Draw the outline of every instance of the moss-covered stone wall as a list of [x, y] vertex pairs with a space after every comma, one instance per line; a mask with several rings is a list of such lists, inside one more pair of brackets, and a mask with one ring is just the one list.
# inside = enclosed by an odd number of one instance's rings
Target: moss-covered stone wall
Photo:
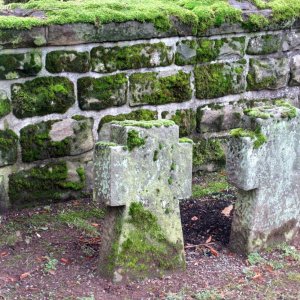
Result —
[[14, 207], [27, 206], [85, 196], [92, 190], [92, 161], [94, 144], [98, 137], [98, 131], [104, 124], [113, 120], [136, 120], [169, 119], [180, 125], [180, 136], [194, 139], [194, 170], [212, 170], [224, 165], [223, 142], [231, 129], [239, 127], [245, 110], [257, 104], [278, 99], [287, 99], [299, 108], [300, 82], [300, 22], [295, 20], [263, 26], [252, 17], [251, 26], [224, 23], [197, 33], [174, 17], [168, 30], [159, 28], [150, 23], [131, 21], [121, 23], [93, 24], [67, 24], [27, 29], [0, 28], [0, 178], [1, 186], [0, 207], [10, 206]]

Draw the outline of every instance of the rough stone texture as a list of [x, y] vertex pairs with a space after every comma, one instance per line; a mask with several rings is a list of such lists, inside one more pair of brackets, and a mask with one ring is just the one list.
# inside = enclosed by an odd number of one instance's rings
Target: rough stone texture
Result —
[[[99, 123], [98, 130], [99, 131], [105, 123], [108, 123], [112, 121], [118, 121], [133, 120], [142, 121], [140, 120], [148, 121], [152, 120], [157, 119], [157, 112], [155, 111], [144, 109], [138, 109], [140, 110], [133, 111], [127, 114], [121, 114], [113, 116], [114, 115], [107, 115], [102, 118]], [[101, 136], [100, 139], [101, 141]]]
[[226, 63], [217, 63], [206, 65], [197, 66], [194, 71], [195, 75], [196, 97], [199, 99], [206, 99], [221, 97], [230, 94], [236, 94], [244, 91], [246, 87], [245, 76], [245, 60], [240, 60], [236, 62]]
[[[299, 138], [300, 120], [299, 111], [284, 104], [277, 106], [267, 106], [259, 110], [260, 114], [271, 116], [265, 119], [255, 118], [253, 114], [250, 120], [245, 117], [245, 122], [252, 123], [252, 127], [255, 132], [243, 131], [239, 135], [235, 135], [229, 140], [226, 166], [229, 179], [239, 190], [239, 196], [235, 208], [230, 243], [232, 249], [239, 252], [246, 253], [257, 251], [278, 243], [291, 241], [299, 229], [300, 225], [299, 176], [298, 160], [299, 156]], [[258, 136], [258, 131], [265, 137], [263, 143], [256, 144], [262, 136]]]
[[[192, 96], [192, 92], [190, 84], [190, 74], [179, 70], [176, 74], [168, 76], [160, 77], [158, 73], [153, 72], [141, 73], [135, 73], [130, 76], [130, 106], [136, 106], [146, 104], [158, 105], [170, 103], [183, 102], [190, 100]], [[162, 72], [161, 76], [165, 75]]]
[[8, 129], [4, 130], [0, 130], [0, 167], [13, 164], [17, 161], [17, 153], [18, 137], [12, 130]]
[[226, 59], [237, 59], [242, 58], [244, 54], [245, 42], [245, 37], [232, 37], [234, 38], [212, 39], [202, 39], [197, 41], [193, 40], [188, 40], [182, 41], [177, 43], [177, 47], [175, 57], [175, 63], [178, 65], [183, 65], [200, 63]]
[[250, 61], [249, 72], [247, 76], [248, 90], [276, 89], [282, 88], [287, 84], [289, 77], [289, 58], [265, 58], [257, 59], [251, 58]]
[[216, 104], [212, 105], [208, 105], [197, 108], [197, 132], [202, 134], [210, 132], [218, 132], [228, 130], [233, 128], [240, 127], [241, 123], [241, 120], [243, 113], [242, 105], [219, 105]]
[[0, 175], [0, 212], [5, 211], [7, 208], [9, 201], [8, 197], [5, 187], [4, 175]]
[[80, 191], [84, 189], [86, 180], [84, 167], [77, 163], [74, 163], [61, 161], [61, 162], [50, 163], [45, 165], [40, 165], [36, 167], [14, 173], [9, 176], [9, 195], [11, 206], [14, 208], [27, 207], [46, 204], [63, 200], [74, 199], [80, 195]]
[[110, 107], [117, 106], [121, 106], [125, 104], [127, 100], [127, 77], [123, 74], [116, 74], [118, 75], [107, 76], [99, 78], [84, 77], [79, 79], [77, 84], [78, 90], [78, 97], [79, 105], [82, 110], [101, 110]]
[[20, 48], [42, 46], [46, 44], [46, 29], [43, 27], [35, 27], [29, 30], [7, 29], [0, 29], [0, 49], [3, 48], [5, 49], [10, 48]]
[[248, 44], [248, 46], [246, 52], [247, 54], [256, 55], [264, 55], [273, 53], [281, 51], [283, 46], [283, 41], [282, 34], [267, 34], [269, 35], [264, 35], [251, 38]]
[[56, 51], [52, 51], [47, 54], [46, 59], [46, 68], [49, 72], [53, 73], [68, 72], [83, 73], [88, 72], [90, 68], [89, 59], [89, 52], [66, 51], [62, 50], [58, 50]]
[[91, 54], [92, 70], [96, 72], [102, 73], [111, 72], [118, 70], [134, 69], [152, 67], [162, 66], [166, 66], [171, 64], [173, 60], [172, 48], [167, 46], [163, 42], [152, 44], [139, 44], [130, 46], [120, 47], [116, 47], [106, 48], [101, 46], [92, 49]]
[[13, 84], [11, 88], [12, 92], [12, 103], [14, 115], [19, 118], [23, 118], [37, 116], [42, 116], [53, 113], [64, 113], [75, 103], [74, 87], [72, 82], [68, 79], [64, 77], [40, 77], [30, 81], [28, 81], [23, 84]]
[[4, 79], [9, 80], [16, 79], [24, 77], [28, 77], [37, 75], [40, 71], [42, 67], [41, 52], [39, 51], [34, 51], [30, 52], [13, 54], [0, 54], [0, 79]]
[[101, 141], [96, 144], [94, 163], [95, 181], [94, 200], [104, 206], [108, 206], [108, 212], [105, 217], [104, 224], [102, 235], [107, 237], [101, 245], [100, 254], [100, 270], [103, 275], [117, 281], [143, 277], [154, 276], [165, 272], [183, 268], [185, 264], [182, 233], [178, 200], [191, 196], [192, 164], [192, 143], [179, 143], [179, 128], [171, 120], [157, 121], [143, 122], [125, 121], [105, 124], [101, 129], [107, 133], [99, 134], [110, 138], [106, 141]]
[[57, 120], [52, 120], [31, 125], [24, 127], [20, 132], [20, 139], [22, 151], [22, 161], [25, 162], [33, 162], [32, 161], [58, 157], [79, 155], [93, 149], [93, 137], [92, 133], [93, 121], [92, 119], [80, 116], [76, 116], [71, 119]]
[[300, 55], [296, 55], [292, 57], [291, 64], [291, 76], [289, 84], [292, 86], [299, 86], [300, 84]]
[[162, 112], [162, 117], [165, 119], [169, 119], [175, 122], [179, 127], [179, 135], [180, 137], [184, 137], [189, 136], [193, 134], [196, 128], [196, 113], [194, 110], [190, 109], [184, 109], [180, 110], [176, 110], [176, 112], [172, 113], [166, 112], [168, 111]]
[[208, 138], [202, 138], [198, 139], [194, 139], [193, 150], [193, 172], [202, 171], [206, 171], [210, 172], [219, 170], [220, 168], [224, 168], [226, 161], [224, 150], [224, 146], [225, 142], [224, 139]]
[[11, 109], [11, 105], [8, 97], [5, 91], [1, 90], [0, 91], [0, 118], [4, 117], [5, 116], [10, 113]]
[[300, 33], [298, 30], [297, 32], [291, 31], [293, 32], [289, 32], [284, 35], [283, 46], [283, 51], [299, 50], [300, 48]]

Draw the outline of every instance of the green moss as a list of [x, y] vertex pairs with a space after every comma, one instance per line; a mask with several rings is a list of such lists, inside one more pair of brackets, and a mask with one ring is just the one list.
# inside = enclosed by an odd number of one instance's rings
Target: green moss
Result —
[[270, 20], [264, 16], [259, 14], [251, 14], [248, 19], [243, 24], [244, 28], [248, 29], [250, 31], [259, 31], [268, 27], [270, 23]]
[[140, 120], [148, 121], [152, 120], [157, 119], [157, 113], [158, 112], [145, 109], [141, 109], [139, 110], [133, 111], [127, 114], [120, 114], [115, 116], [111, 115], [107, 115], [102, 118], [100, 122], [98, 127], [98, 131], [100, 131], [103, 125], [103, 124], [108, 123], [112, 121], [120, 121], [131, 120], [142, 121]]
[[226, 161], [225, 156], [224, 149], [223, 149], [221, 141], [218, 139], [201, 139], [193, 144], [193, 167], [196, 168], [203, 165], [211, 163], [215, 163], [220, 166], [224, 166]]
[[17, 151], [18, 141], [19, 139], [17, 135], [13, 131], [9, 129], [4, 129], [6, 130], [0, 130], [0, 166], [2, 166], [12, 164], [16, 162], [17, 160]]
[[172, 114], [171, 120], [175, 122], [179, 127], [179, 136], [182, 137], [191, 135], [195, 130], [196, 128], [196, 112], [191, 109], [188, 109], [184, 110], [177, 110], [173, 116]]
[[112, 142], [111, 142], [99, 141], [101, 142], [97, 142], [95, 145], [95, 146], [106, 147], [112, 147], [117, 146], [117, 144]]
[[115, 75], [98, 78], [85, 77], [78, 80], [78, 97], [79, 105], [82, 110], [101, 110], [110, 107], [116, 106], [120, 106], [126, 103], [127, 79], [125, 74], [117, 74]]
[[132, 151], [134, 148], [143, 146], [144, 144], [145, 146], [145, 139], [140, 137], [139, 134], [139, 132], [135, 130], [130, 130], [129, 132], [128, 130], [127, 144], [129, 151]]
[[131, 105], [137, 105], [143, 104], [160, 105], [170, 103], [182, 102], [190, 100], [192, 96], [192, 91], [190, 85], [190, 74], [184, 72], [180, 70], [179, 72], [173, 75], [165, 77], [158, 77], [158, 74], [153, 72], [145, 73], [135, 73], [130, 76], [130, 83]]
[[184, 137], [179, 139], [179, 143], [189, 143], [193, 144], [193, 140], [192, 140], [188, 138]]
[[196, 97], [199, 99], [215, 98], [224, 96], [230, 94], [234, 94], [242, 91], [244, 88], [241, 84], [243, 75], [242, 74], [244, 70], [244, 64], [243, 59], [234, 64], [219, 63], [197, 66], [194, 71], [195, 75], [196, 93]]
[[197, 49], [197, 61], [200, 62], [207, 62], [212, 61], [216, 59], [220, 53], [220, 50], [223, 45], [224, 45], [225, 40], [223, 39], [218, 40], [214, 40], [204, 39], [206, 40], [201, 40]]
[[24, 77], [36, 76], [42, 67], [41, 57], [41, 53], [37, 51], [24, 53], [16, 54], [0, 54], [0, 79], [5, 79], [9, 80]]
[[4, 117], [5, 116], [10, 113], [11, 109], [11, 105], [9, 100], [6, 95], [6, 94], [0, 91], [0, 118]]
[[46, 68], [49, 72], [54, 73], [69, 72], [84, 73], [89, 71], [89, 53], [87, 52], [68, 51], [62, 50], [53, 51], [49, 52], [46, 56]]
[[260, 148], [263, 144], [267, 142], [267, 137], [261, 133], [259, 126], [255, 131], [252, 131], [241, 128], [232, 129], [230, 132], [230, 135], [235, 138], [248, 137], [252, 140], [253, 140], [253, 145], [254, 149], [256, 149]]
[[157, 217], [150, 212], [149, 210], [145, 209], [141, 203], [134, 202], [130, 204], [129, 213], [129, 219], [125, 221], [133, 226], [133, 228], [126, 237], [126, 240], [121, 244], [121, 249], [117, 255], [116, 266], [124, 268], [136, 277], [142, 277], [147, 274], [156, 273], [157, 269], [162, 270], [167, 270], [179, 268], [184, 264], [181, 255], [177, 254], [178, 252], [177, 246], [169, 242], [158, 223]]
[[150, 129], [148, 128], [159, 127], [165, 126], [163, 127], [169, 127], [175, 125], [175, 124], [173, 121], [169, 120], [160, 120], [144, 121], [127, 120], [123, 121], [114, 121], [111, 123], [119, 125], [126, 127], [129, 126], [145, 128]]
[[[169, 57], [169, 53], [171, 48], [167, 46], [164, 43], [161, 42], [153, 44], [139, 44], [130, 46], [109, 48], [105, 47], [97, 47], [92, 49], [91, 54], [92, 67], [94, 71], [102, 73], [103, 72], [111, 72], [119, 70], [135, 69], [158, 66], [166, 66], [172, 64], [172, 57]], [[155, 61], [152, 60], [155, 55]]]
[[193, 185], [192, 190], [192, 197], [195, 198], [199, 198], [216, 193], [219, 193], [225, 190], [228, 190], [229, 186], [228, 182], [226, 180], [222, 179], [220, 181], [214, 182], [209, 182], [207, 185], [203, 186], [197, 185]]
[[244, 114], [248, 116], [257, 119], [255, 118], [268, 119], [272, 117], [272, 115], [270, 113], [264, 112], [262, 108], [260, 107], [255, 107], [253, 108], [246, 109], [242, 112], [244, 112]]
[[67, 137], [61, 141], [52, 141], [49, 135], [52, 125], [61, 120], [50, 120], [52, 121], [42, 122], [37, 124], [29, 125], [21, 129], [20, 134], [20, 141], [22, 149], [22, 162], [31, 162], [37, 160], [66, 156], [70, 154], [72, 139], [71, 137]]
[[12, 85], [12, 100], [13, 112], [17, 118], [23, 118], [37, 116], [41, 116], [53, 113], [64, 113], [73, 105], [75, 101], [74, 88], [72, 82], [63, 77], [42, 77], [29, 81], [28, 81], [23, 84], [16, 84]]
[[[268, 54], [275, 53], [281, 50], [282, 44], [282, 39], [281, 35], [268, 34], [266, 35], [261, 36], [257, 37], [254, 37], [250, 42], [247, 49], [247, 53], [250, 54], [260, 54], [264, 55]], [[253, 45], [252, 43], [253, 40]]]
[[281, 116], [282, 118], [286, 118], [291, 119], [296, 117], [298, 113], [297, 114], [297, 109], [289, 103], [283, 100], [277, 100], [276, 102], [275, 100], [275, 105], [286, 108], [287, 110], [281, 112]]
[[81, 168], [76, 169], [79, 179], [78, 181], [68, 181], [68, 168], [66, 162], [59, 162], [57, 163], [51, 163], [45, 166], [35, 167], [28, 170], [21, 171], [10, 175], [9, 178], [9, 196], [13, 207], [25, 207], [39, 204], [43, 204], [64, 199], [68, 199], [75, 196], [73, 192], [83, 189], [85, 182], [85, 175]]
[[158, 150], [155, 150], [153, 156], [153, 161], [157, 161], [158, 160], [158, 156], [159, 152]]

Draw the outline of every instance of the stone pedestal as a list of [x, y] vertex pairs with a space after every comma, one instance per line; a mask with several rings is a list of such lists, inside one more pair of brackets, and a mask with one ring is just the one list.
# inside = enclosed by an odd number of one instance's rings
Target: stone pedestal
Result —
[[190, 140], [184, 139], [179, 140], [179, 128], [171, 121], [165, 120], [149, 121], [150, 122], [125, 121], [108, 123], [103, 126], [99, 135], [100, 139], [95, 148], [94, 169], [95, 186], [94, 191], [94, 200], [107, 209], [102, 232], [102, 242], [100, 252], [100, 262], [99, 269], [102, 275], [112, 279], [116, 282], [124, 280], [157, 276], [172, 270], [185, 268], [183, 240], [178, 200], [191, 196], [192, 168], [192, 144]]
[[300, 131], [300, 117], [297, 109], [280, 100], [276, 105], [257, 108], [246, 111], [245, 125], [252, 130], [239, 128], [231, 131], [232, 136], [229, 140], [227, 159], [227, 172], [230, 180], [239, 190], [238, 200], [235, 206], [230, 242], [230, 246], [233, 250], [244, 253], [256, 251], [278, 243], [291, 241], [297, 233], [300, 227], [300, 179], [298, 170]]

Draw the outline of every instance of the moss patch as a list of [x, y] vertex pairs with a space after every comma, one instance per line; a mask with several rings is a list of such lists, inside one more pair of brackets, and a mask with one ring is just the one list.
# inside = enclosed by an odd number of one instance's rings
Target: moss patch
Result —
[[89, 53], [87, 52], [67, 51], [59, 50], [57, 51], [53, 51], [48, 53], [46, 57], [46, 68], [49, 72], [54, 73], [69, 72], [84, 73], [89, 71]]
[[130, 152], [131, 151], [134, 149], [134, 148], [143, 146], [144, 144], [145, 146], [145, 139], [140, 137], [139, 132], [135, 130], [131, 130], [129, 131], [128, 132], [127, 142], [127, 146]]
[[42, 67], [41, 53], [37, 51], [24, 53], [16, 54], [0, 54], [0, 79], [4, 79], [10, 80], [19, 78], [23, 77], [27, 77], [34, 76], [38, 74]]
[[245, 60], [241, 60], [235, 63], [218, 63], [206, 65], [198, 66], [194, 69], [195, 76], [196, 92], [196, 96], [198, 99], [213, 98], [221, 97], [230, 94], [234, 94], [242, 92], [245, 88], [244, 78]]
[[0, 90], [0, 118], [1, 118], [9, 114], [11, 110], [11, 105], [9, 100], [5, 92], [4, 92]]
[[18, 142], [19, 138], [18, 137], [12, 130], [8, 129], [4, 130], [0, 130], [0, 166], [3, 166], [13, 164], [17, 161], [17, 150]]
[[168, 127], [175, 125], [175, 124], [173, 121], [169, 120], [160, 120], [144, 121], [126, 120], [124, 121], [113, 121], [112, 123], [126, 127], [127, 126], [139, 127], [148, 129], [154, 127], [159, 127], [163, 126]]
[[175, 269], [179, 269], [184, 265], [184, 261], [179, 253], [177, 245], [170, 243], [158, 223], [157, 217], [150, 212], [149, 210], [145, 209], [141, 203], [134, 202], [130, 204], [129, 213], [129, 218], [125, 222], [129, 223], [132, 227], [121, 246], [116, 258], [116, 265], [123, 268], [134, 277], [140, 278], [146, 275], [150, 275], [154, 273]]
[[261, 133], [260, 128], [258, 128], [254, 131], [243, 129], [241, 128], [231, 129], [230, 134], [231, 136], [236, 138], [249, 137], [252, 141], [253, 139], [253, 145], [254, 149], [256, 149], [260, 148], [263, 144], [267, 142], [267, 140], [266, 136]]
[[12, 85], [12, 100], [13, 112], [17, 118], [23, 118], [37, 116], [42, 116], [53, 113], [64, 113], [73, 105], [75, 101], [74, 88], [72, 82], [63, 77], [42, 77], [29, 81], [28, 81], [23, 84], [16, 84]]
[[127, 114], [120, 114], [115, 116], [111, 115], [107, 115], [103, 117], [99, 123], [98, 130], [99, 131], [100, 131], [103, 125], [103, 124], [108, 123], [112, 121], [120, 121], [131, 120], [142, 121], [140, 120], [148, 121], [152, 120], [157, 119], [157, 112], [155, 111], [148, 110], [144, 109], [140, 109], [140, 110], [133, 111]]
[[166, 46], [164, 43], [160, 42], [155, 44], [139, 44], [130, 46], [109, 48], [101, 47], [93, 48], [91, 52], [92, 70], [98, 72], [112, 72], [117, 70], [136, 69], [149, 67], [162, 66], [166, 66], [172, 64], [172, 55], [168, 54], [171, 50], [171, 47]]
[[85, 174], [84, 169], [80, 167], [76, 169], [78, 177], [78, 181], [70, 181], [68, 177], [68, 167], [66, 162], [59, 162], [57, 163], [51, 163], [45, 166], [35, 167], [31, 169], [18, 172], [10, 175], [9, 178], [9, 196], [13, 207], [28, 207], [60, 200], [66, 200], [76, 196], [74, 192], [82, 190], [85, 185]]
[[126, 97], [127, 87], [127, 77], [123, 74], [116, 74], [118, 75], [107, 76], [99, 78], [84, 77], [78, 80], [78, 95], [79, 105], [82, 110], [101, 110], [110, 107], [116, 106], [120, 106], [125, 104], [127, 99]]
[[158, 77], [158, 74], [153, 72], [147, 73], [137, 73], [130, 76], [130, 105], [134, 106], [137, 105], [149, 104], [154, 105], [158, 105], [170, 103], [182, 102], [190, 100], [192, 95], [192, 91], [190, 85], [190, 74], [186, 73], [182, 71], [177, 72], [179, 73], [170, 76], [162, 77]]

